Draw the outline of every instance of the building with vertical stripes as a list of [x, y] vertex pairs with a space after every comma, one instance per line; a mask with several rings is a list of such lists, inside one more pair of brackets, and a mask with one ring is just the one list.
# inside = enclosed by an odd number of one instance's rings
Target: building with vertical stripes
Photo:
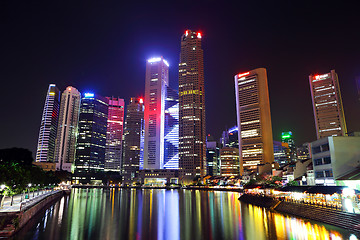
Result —
[[41, 121], [41, 123], [38, 140], [36, 156], [36, 162], [55, 162], [55, 144], [57, 132], [59, 115], [60, 101], [60, 92], [58, 88], [57, 88], [55, 84], [50, 84], [47, 93]]

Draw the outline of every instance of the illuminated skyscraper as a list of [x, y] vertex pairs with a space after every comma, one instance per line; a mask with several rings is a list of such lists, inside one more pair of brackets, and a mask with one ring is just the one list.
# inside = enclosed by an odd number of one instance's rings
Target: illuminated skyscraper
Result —
[[149, 59], [146, 64], [145, 93], [145, 110], [144, 114], [145, 128], [144, 151], [144, 169], [163, 169], [164, 163], [164, 145], [165, 123], [165, 111], [166, 89], [169, 84], [169, 75], [168, 77], [169, 66], [166, 60], [161, 57]]
[[126, 181], [130, 181], [134, 179], [137, 175], [139, 171], [142, 167], [141, 156], [141, 146], [144, 130], [144, 106], [142, 98], [131, 98], [130, 102], [127, 106], [127, 112], [125, 121], [124, 140], [124, 147], [123, 171], [124, 178]]
[[193, 180], [194, 177], [199, 176], [204, 176], [206, 171], [206, 146], [205, 105], [204, 78], [203, 51], [201, 45], [201, 39], [202, 37], [200, 32], [194, 32], [190, 30], [188, 30], [181, 36], [181, 48], [179, 68], [179, 154], [179, 166], [183, 175], [182, 180], [186, 182]]
[[104, 171], [107, 126], [108, 110], [108, 99], [104, 97], [91, 93], [85, 93], [81, 101], [78, 129], [79, 135], [77, 141], [75, 167], [75, 179], [81, 182], [89, 182], [94, 176], [94, 174]]
[[109, 102], [108, 112], [107, 127], [106, 145], [105, 160], [105, 171], [120, 171], [121, 164], [122, 158], [122, 137], [123, 133], [124, 113], [124, 99], [117, 98], [111, 97], [106, 97]]
[[240, 165], [241, 176], [244, 171], [255, 171], [258, 164], [271, 163], [274, 161], [273, 148], [273, 143], [271, 119], [269, 98], [266, 68], [259, 68], [254, 70], [240, 74], [235, 75], [235, 89], [237, 113], [239, 147]]
[[221, 175], [222, 176], [238, 176], [240, 173], [239, 154], [239, 149], [230, 147], [224, 147], [220, 149], [221, 168], [220, 166]]
[[57, 132], [59, 114], [60, 100], [60, 92], [58, 88], [57, 88], [55, 84], [50, 84], [48, 88], [45, 104], [43, 111], [38, 141], [36, 157], [36, 162], [54, 162], [55, 158], [55, 144]]
[[81, 94], [76, 88], [69, 86], [62, 94], [61, 98], [61, 102], [59, 120], [57, 135], [56, 144], [56, 155], [55, 153], [56, 170], [64, 170], [70, 172], [73, 163], [75, 159], [75, 155], [78, 125], [80, 106]]
[[317, 137], [319, 139], [329, 136], [346, 136], [347, 131], [346, 126], [344, 113], [339, 84], [338, 77], [334, 69], [330, 73], [319, 75], [310, 75], [309, 79], [311, 91], [313, 107], [315, 122]]
[[283, 143], [287, 143], [288, 145], [288, 161], [291, 162], [295, 162], [297, 159], [297, 151], [293, 137], [292, 132], [290, 131], [286, 132], [282, 132], [281, 138], [281, 142]]

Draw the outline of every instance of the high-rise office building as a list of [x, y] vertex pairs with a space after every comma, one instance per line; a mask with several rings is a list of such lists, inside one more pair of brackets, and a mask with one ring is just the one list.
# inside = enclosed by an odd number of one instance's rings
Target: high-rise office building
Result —
[[282, 167], [290, 163], [290, 152], [288, 143], [276, 141], [273, 142], [274, 156], [274, 162], [278, 163], [280, 167]]
[[239, 176], [240, 172], [239, 155], [239, 149], [235, 148], [228, 147], [224, 147], [220, 149], [221, 172], [221, 176]]
[[144, 129], [144, 104], [142, 98], [131, 98], [130, 102], [127, 106], [127, 112], [125, 121], [124, 140], [123, 148], [124, 156], [122, 167], [125, 181], [130, 181], [134, 179], [137, 175], [142, 167], [141, 159], [141, 145], [143, 137]]
[[179, 149], [179, 99], [177, 91], [167, 86], [165, 106], [165, 123], [164, 146], [164, 169], [179, 169], [179, 153], [178, 155]]
[[149, 59], [146, 64], [145, 93], [145, 108], [144, 115], [145, 127], [144, 150], [144, 169], [163, 169], [164, 165], [164, 147], [165, 125], [165, 113], [166, 91], [169, 84], [169, 66], [166, 60], [161, 57]]
[[59, 114], [60, 102], [60, 92], [58, 88], [57, 88], [55, 84], [50, 84], [48, 88], [47, 94], [43, 111], [38, 141], [36, 157], [36, 162], [54, 162], [55, 158], [55, 144], [57, 132]]
[[122, 157], [122, 137], [123, 133], [124, 113], [124, 99], [117, 98], [113, 97], [107, 97], [109, 104], [108, 110], [107, 127], [106, 145], [105, 158], [105, 171], [116, 171], [120, 172]]
[[207, 170], [207, 174], [211, 176], [216, 176], [220, 175], [220, 153], [218, 143], [215, 141], [211, 141], [208, 139], [207, 138], [206, 147], [206, 152], [207, 164], [206, 163]]
[[55, 163], [56, 161], [56, 170], [62, 170], [66, 171], [71, 172], [73, 163], [75, 159], [75, 154], [77, 137], [78, 123], [80, 107], [81, 94], [75, 87], [68, 86], [61, 96], [61, 102], [57, 135], [56, 144]]
[[336, 74], [335, 70], [331, 70], [330, 73], [319, 75], [310, 75], [309, 79], [311, 91], [313, 107], [315, 122], [317, 137], [319, 139], [330, 136], [346, 136], [347, 131], [342, 101], [340, 92], [340, 88], [338, 79], [338, 75]]
[[96, 178], [95, 173], [103, 172], [104, 168], [107, 129], [108, 107], [108, 99], [99, 95], [92, 93], [85, 93], [81, 101], [78, 128], [78, 133], [75, 163], [75, 180], [79, 180], [81, 182], [88, 182], [92, 179]]
[[259, 68], [258, 69], [235, 75], [235, 89], [236, 101], [239, 145], [240, 167], [241, 176], [245, 170], [251, 172], [256, 170], [258, 164], [271, 163], [274, 161], [273, 148], [273, 143], [271, 118], [266, 68]]
[[233, 127], [225, 131], [224, 130], [220, 139], [220, 143], [222, 144], [222, 147], [232, 147], [237, 148], [239, 147], [238, 140], [238, 127], [236, 126]]
[[202, 36], [200, 32], [194, 32], [190, 30], [188, 30], [181, 36], [181, 48], [179, 68], [179, 165], [182, 175], [182, 181], [188, 182], [197, 176], [205, 176], [206, 156], [206, 145], [205, 106], [204, 70], [203, 59], [203, 50], [201, 46], [201, 42]]
[[283, 143], [287, 143], [288, 145], [288, 157], [291, 162], [295, 162], [297, 159], [297, 153], [295, 143], [293, 137], [293, 135], [291, 131], [287, 131], [289, 132], [282, 132], [281, 135], [281, 142]]

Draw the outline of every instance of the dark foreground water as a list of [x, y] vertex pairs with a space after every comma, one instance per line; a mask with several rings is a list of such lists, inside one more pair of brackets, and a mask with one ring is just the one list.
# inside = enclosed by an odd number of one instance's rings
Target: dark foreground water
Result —
[[239, 194], [230, 192], [187, 190], [164, 190], [96, 189], [73, 189], [71, 195], [64, 197], [38, 216], [16, 235], [15, 239], [134, 239], [167, 239], [171, 240], [184, 239], [247, 239], [251, 240], [274, 239], [347, 239], [355, 240], [359, 238], [342, 229], [269, 211], [263, 208], [238, 202]]

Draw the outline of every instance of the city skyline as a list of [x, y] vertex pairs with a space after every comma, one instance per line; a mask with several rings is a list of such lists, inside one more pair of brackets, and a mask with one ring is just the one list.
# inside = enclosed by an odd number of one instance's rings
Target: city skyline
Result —
[[[75, 13], [64, 5], [54, 12], [54, 16], [46, 16], [60, 26], [49, 31], [45, 34], [35, 31], [39, 34], [22, 35], [31, 32], [33, 24], [38, 24], [39, 29], [48, 29], [49, 24], [37, 22], [45, 14], [29, 6], [33, 11], [20, 10], [16, 15], [5, 14], [6, 23], [10, 23], [21, 31], [15, 33], [6, 27], [7, 38], [3, 40], [10, 50], [3, 52], [6, 60], [1, 77], [6, 80], [7, 89], [15, 89], [15, 84], [21, 84], [23, 88], [17, 89], [18, 96], [14, 101], [15, 105], [30, 99], [22, 114], [29, 116], [26, 125], [20, 123], [21, 117], [20, 112], [2, 119], [1, 147], [28, 147], [35, 155], [37, 138], [44, 98], [45, 86], [54, 82], [61, 90], [70, 85], [77, 87], [80, 92], [94, 91], [106, 96], [120, 96], [127, 101], [131, 96], [141, 96], [145, 87], [141, 85], [145, 69], [142, 64], [146, 58], [157, 55], [163, 55], [172, 67], [170, 71], [173, 87], [176, 86], [178, 55], [179, 50], [178, 41], [179, 34], [188, 28], [201, 30], [204, 40], [205, 89], [207, 93], [206, 105], [211, 107], [207, 112], [207, 132], [218, 138], [223, 130], [236, 124], [235, 107], [232, 80], [234, 74], [259, 67], [268, 68], [269, 89], [272, 114], [274, 139], [279, 140], [282, 131], [293, 130], [296, 145], [316, 139], [308, 79], [309, 74], [319, 74], [335, 69], [339, 76], [348, 131], [359, 130], [359, 105], [355, 79], [360, 75], [357, 43], [360, 37], [358, 33], [346, 31], [356, 24], [357, 15], [345, 5], [336, 6], [329, 4], [325, 6], [316, 4], [308, 6], [294, 4], [281, 6], [271, 17], [267, 11], [261, 10], [269, 20], [266, 24], [260, 20], [248, 21], [245, 26], [233, 17], [227, 17], [217, 25], [211, 26], [216, 20], [221, 19], [222, 14], [214, 15], [216, 7], [210, 6], [202, 9], [195, 5], [195, 9], [200, 11], [188, 19], [178, 22], [174, 20], [179, 14], [169, 18], [167, 24], [156, 20], [149, 21], [152, 25], [140, 26], [139, 21], [150, 18], [143, 7], [139, 9], [140, 14], [134, 16], [126, 15], [120, 17], [128, 20], [139, 18], [138, 22], [130, 27], [125, 26], [119, 33], [110, 34], [114, 30], [123, 27], [112, 10], [97, 11], [93, 5], [87, 11], [98, 13], [103, 23], [111, 23], [105, 28], [93, 26], [96, 21], [88, 23], [95, 28], [91, 31], [85, 29], [76, 34], [72, 34], [83, 22], [75, 18]], [[254, 33], [253, 28], [280, 25], [262, 33], [266, 40], [256, 40], [260, 33]], [[326, 12], [336, 9], [340, 20], [324, 18]], [[4, 111], [10, 112], [13, 105], [3, 100], [2, 107]], [[300, 28], [294, 18], [299, 17], [304, 20], [304, 27]], [[15, 18], [22, 13], [28, 24]], [[66, 12], [69, 19], [61, 23], [64, 19], [60, 11]], [[218, 46], [220, 37], [226, 41], [226, 45]], [[63, 30], [68, 22], [74, 23], [68, 30]], [[99, 32], [107, 33], [98, 38], [92, 37]], [[131, 41], [132, 47], [128, 50], [124, 49]], [[80, 11], [80, 16], [86, 16], [86, 11]], [[59, 34], [73, 38], [58, 38]], [[10, 98], [5, 91], [3, 99]], [[10, 3], [4, 9], [13, 8]], [[219, 31], [219, 26], [224, 26], [223, 31]], [[19, 42], [13, 39], [22, 39], [26, 41]], [[247, 12], [241, 19], [249, 17]], [[81, 45], [83, 39], [86, 39], [86, 44]], [[269, 12], [276, 6], [269, 6]], [[103, 17], [109, 13], [110, 19]], [[290, 20], [287, 24], [283, 17]], [[245, 7], [254, 7], [249, 3]], [[82, 6], [73, 6], [76, 10]], [[123, 87], [122, 82], [129, 82]], [[48, 8], [42, 5], [41, 10]], [[35, 18], [33, 14], [40, 13]], [[21, 62], [14, 61], [21, 58]], [[275, 15], [281, 12], [286, 14]]]

